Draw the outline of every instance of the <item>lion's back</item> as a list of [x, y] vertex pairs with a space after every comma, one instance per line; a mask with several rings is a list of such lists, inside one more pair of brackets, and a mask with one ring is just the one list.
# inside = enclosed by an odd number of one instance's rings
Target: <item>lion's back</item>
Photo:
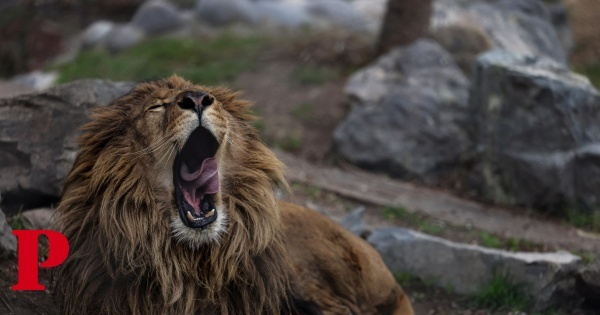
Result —
[[314, 305], [325, 314], [385, 314], [406, 315], [413, 314], [408, 298], [397, 283], [377, 252], [366, 242], [343, 228], [328, 218], [312, 210], [281, 201], [280, 205], [285, 223], [284, 230], [288, 252], [294, 267], [294, 275], [292, 280], [295, 299]]

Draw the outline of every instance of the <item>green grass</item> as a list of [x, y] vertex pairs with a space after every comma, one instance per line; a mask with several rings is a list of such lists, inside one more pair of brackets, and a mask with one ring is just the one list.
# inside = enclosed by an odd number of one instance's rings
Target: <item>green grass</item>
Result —
[[382, 211], [384, 218], [391, 220], [400, 220], [412, 225], [418, 225], [420, 219], [417, 214], [414, 213], [401, 206], [394, 207], [385, 207]]
[[217, 84], [234, 80], [241, 73], [255, 69], [261, 52], [265, 49], [267, 43], [266, 39], [257, 37], [236, 37], [226, 34], [211, 40], [191, 39], [157, 38], [146, 41], [125, 51], [115, 55], [102, 51], [87, 51], [80, 54], [74, 61], [55, 67], [61, 74], [60, 81], [65, 82], [83, 78], [103, 78], [120, 81], [137, 81], [162, 78], [176, 73], [192, 81], [204, 84]]
[[576, 208], [569, 208], [565, 211], [566, 217], [568, 222], [573, 225], [580, 228], [595, 232], [600, 232], [600, 212], [596, 211], [591, 213], [575, 209]]
[[522, 311], [531, 307], [531, 299], [526, 293], [523, 285], [515, 284], [507, 274], [497, 274], [492, 279], [482, 290], [473, 297], [474, 301], [478, 307], [494, 310]]
[[285, 151], [292, 152], [300, 150], [302, 147], [302, 138], [298, 135], [287, 135], [282, 139], [278, 141], [275, 142], [275, 147], [281, 149]]
[[292, 109], [292, 113], [295, 118], [305, 124], [310, 126], [314, 126], [318, 120], [318, 118], [315, 112], [315, 105], [312, 103], [302, 103], [297, 105]]
[[339, 77], [339, 73], [334, 69], [326, 67], [318, 67], [313, 65], [306, 64], [295, 67], [291, 74], [291, 81], [296, 84], [303, 86], [316, 85], [321, 85], [334, 80]]
[[394, 274], [394, 276], [398, 284], [402, 286], [409, 286], [417, 281], [419, 279], [412, 274], [407, 272], [399, 272]]
[[482, 246], [493, 248], [503, 248], [504, 246], [504, 242], [498, 237], [487, 232], [482, 232], [480, 233], [480, 237], [482, 244]]
[[575, 71], [589, 78], [590, 82], [595, 86], [593, 87], [600, 88], [600, 62], [596, 63], [590, 64], [580, 67], [576, 67]]

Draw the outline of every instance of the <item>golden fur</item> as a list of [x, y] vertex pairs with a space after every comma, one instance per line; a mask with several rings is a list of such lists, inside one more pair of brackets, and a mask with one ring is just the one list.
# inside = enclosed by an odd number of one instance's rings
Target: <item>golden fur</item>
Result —
[[[297, 261], [312, 257], [311, 247], [299, 247], [295, 238], [322, 226], [309, 226], [305, 231], [293, 230], [297, 225], [293, 215], [284, 220], [281, 213], [291, 213], [295, 206], [277, 203], [273, 192], [274, 186], [285, 183], [280, 162], [260, 140], [250, 124], [253, 118], [247, 112], [248, 102], [239, 99], [236, 93], [221, 87], [212, 88], [192, 84], [174, 75], [167, 79], [138, 85], [132, 92], [95, 111], [80, 140], [81, 150], [65, 183], [56, 226], [69, 239], [71, 251], [67, 261], [57, 270], [55, 296], [63, 314], [280, 314], [284, 313], [313, 314], [342, 314], [323, 304], [317, 288], [294, 275], [307, 272], [305, 263]], [[215, 202], [219, 215], [217, 221], [204, 230], [187, 228], [178, 217], [173, 195], [173, 161], [192, 131], [200, 125], [209, 130], [220, 144], [217, 154], [220, 188]], [[346, 250], [358, 245], [360, 255], [374, 253], [374, 257], [361, 257], [359, 264], [374, 262], [378, 270], [346, 275], [340, 282], [350, 279], [369, 281], [367, 285], [358, 286], [356, 290], [374, 290], [372, 280], [378, 279], [384, 295], [358, 292], [355, 302], [392, 304], [407, 300], [375, 252], [361, 240], [331, 224], [327, 225], [347, 245]], [[199, 116], [177, 105], [184, 93], [190, 91], [205, 91], [217, 100]], [[334, 290], [329, 294], [350, 294], [343, 290]], [[354, 271], [334, 267], [342, 273]], [[325, 267], [338, 262], [333, 258]], [[317, 223], [326, 219], [314, 217]]]

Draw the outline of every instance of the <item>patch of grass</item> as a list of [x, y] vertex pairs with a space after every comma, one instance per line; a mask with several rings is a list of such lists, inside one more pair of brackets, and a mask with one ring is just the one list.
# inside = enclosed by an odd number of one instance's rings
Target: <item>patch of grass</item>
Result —
[[423, 220], [419, 225], [419, 229], [423, 232], [427, 234], [434, 235], [441, 235], [444, 230], [444, 226], [443, 226], [437, 222], [432, 222], [425, 220]]
[[480, 234], [480, 238], [483, 246], [493, 248], [503, 248], [504, 246], [503, 241], [498, 237], [487, 232], [481, 232]]
[[597, 88], [600, 88], [600, 62], [598, 63], [594, 63], [585, 65], [585, 66], [578, 67], [574, 70], [585, 76], [589, 78], [590, 82]]
[[403, 220], [410, 224], [417, 223], [418, 219], [418, 215], [401, 206], [397, 206], [395, 207], [386, 207], [382, 210], [384, 218], [391, 220]]
[[292, 109], [292, 113], [295, 118], [304, 123], [310, 126], [314, 126], [318, 119], [315, 113], [315, 105], [312, 103], [301, 103], [296, 106]]
[[418, 281], [418, 278], [412, 274], [407, 272], [399, 272], [394, 274], [394, 276], [398, 284], [405, 287], [410, 285]]
[[302, 139], [300, 136], [296, 135], [287, 135], [286, 137], [281, 140], [276, 142], [275, 145], [276, 147], [281, 149], [285, 151], [292, 152], [300, 150], [302, 146]]
[[473, 296], [474, 301], [478, 307], [495, 310], [501, 310], [520, 311], [528, 309], [532, 303], [530, 298], [526, 293], [523, 285], [514, 283], [507, 274], [497, 274], [492, 279], [480, 292]]
[[11, 220], [10, 225], [12, 230], [22, 230], [26, 229], [24, 222], [24, 219], [22, 215], [21, 209], [20, 209], [17, 214], [14, 215]]
[[120, 81], [137, 81], [162, 78], [175, 73], [195, 82], [203, 84], [215, 84], [232, 81], [235, 77], [243, 72], [252, 70], [256, 65], [261, 52], [266, 46], [266, 39], [257, 37], [239, 37], [225, 34], [211, 40], [162, 38], [151, 39], [113, 56], [103, 51], [87, 51], [80, 54], [73, 62], [55, 67], [61, 74], [60, 81], [65, 82], [83, 78], [104, 78]]
[[319, 67], [307, 64], [303, 64], [295, 67], [291, 74], [291, 81], [296, 84], [304, 86], [313, 85], [321, 85], [334, 80], [339, 77], [339, 73], [335, 69], [324, 67]]
[[600, 232], [600, 212], [596, 211], [592, 212], [587, 212], [583, 210], [579, 210], [575, 208], [569, 208], [565, 211], [566, 217], [568, 222], [573, 225], [580, 228], [595, 232]]

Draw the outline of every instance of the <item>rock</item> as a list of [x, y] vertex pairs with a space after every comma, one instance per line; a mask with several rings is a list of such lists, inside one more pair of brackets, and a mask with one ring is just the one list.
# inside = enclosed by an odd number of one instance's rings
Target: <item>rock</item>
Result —
[[350, 3], [354, 7], [355, 11], [360, 13], [365, 21], [365, 28], [369, 31], [375, 34], [379, 34], [383, 22], [385, 11], [386, 13], [387, 0], [355, 0]]
[[142, 41], [145, 37], [143, 31], [136, 27], [128, 24], [122, 25], [117, 25], [113, 27], [111, 31], [107, 34], [106, 39], [105, 45], [107, 50], [112, 53], [116, 53], [123, 50], [133, 46], [138, 43]]
[[91, 48], [96, 47], [103, 46], [108, 34], [110, 33], [114, 26], [114, 23], [109, 21], [104, 20], [100, 20], [91, 24], [84, 30], [80, 36], [83, 49], [84, 48]]
[[131, 24], [137, 27], [149, 35], [162, 33], [168, 31], [175, 30], [183, 26], [183, 20], [177, 8], [172, 4], [166, 1], [153, 0], [146, 2], [137, 10], [132, 19]]
[[57, 201], [61, 191], [63, 180], [70, 170], [78, 149], [76, 143], [80, 126], [87, 121], [88, 110], [93, 107], [106, 104], [129, 91], [134, 85], [123, 83], [115, 83], [99, 80], [82, 80], [56, 87], [36, 94], [22, 95], [8, 99], [0, 99], [0, 192], [3, 208], [9, 213], [14, 213], [20, 209], [25, 210], [49, 205]]
[[600, 95], [591, 85], [588, 79], [571, 72], [564, 66], [550, 59], [516, 55], [503, 51], [494, 51], [480, 56], [474, 75], [469, 105], [473, 120], [469, 123], [471, 137], [476, 145], [477, 165], [473, 174], [477, 179], [474, 186], [478, 186], [484, 197], [497, 203], [559, 209], [569, 205], [582, 203], [590, 207], [598, 203], [597, 194], [600, 189], [600, 170], [597, 166], [600, 161]]
[[439, 0], [434, 3], [434, 12], [432, 16], [430, 29], [435, 32], [439, 28], [451, 26], [469, 27], [478, 29], [485, 33], [493, 44], [493, 48], [506, 50], [514, 53], [545, 56], [551, 58], [560, 63], [567, 64], [567, 55], [553, 26], [550, 15], [546, 7], [538, 0], [511, 0], [495, 1], [489, 0], [485, 1], [475, 0]]
[[26, 211], [21, 213], [24, 223], [25, 227], [28, 229], [32, 229], [36, 230], [47, 229], [54, 221], [54, 217], [55, 211], [50, 208], [40, 208]]
[[355, 234], [362, 237], [366, 237], [371, 232], [366, 226], [364, 220], [364, 216], [366, 209], [363, 205], [355, 209], [349, 214], [340, 221], [340, 224], [345, 228]]
[[12, 256], [16, 253], [17, 247], [17, 242], [16, 238], [12, 233], [11, 227], [7, 223], [5, 215], [0, 208], [0, 259]]
[[198, 0], [196, 7], [196, 12], [201, 22], [215, 27], [219, 27], [234, 24], [254, 24], [258, 22], [260, 16], [253, 4], [247, 0]]
[[51, 72], [33, 71], [33, 72], [17, 75], [10, 80], [18, 84], [30, 87], [35, 90], [43, 90], [51, 87], [57, 82], [58, 78], [58, 73], [55, 71]]
[[545, 2], [547, 8], [550, 16], [550, 20], [556, 31], [558, 37], [568, 57], [573, 48], [574, 42], [573, 33], [569, 21], [569, 12], [567, 7], [563, 3], [559, 2], [552, 3], [550, 2]]
[[468, 87], [468, 81], [457, 67], [450, 55], [434, 42], [429, 40], [420, 40], [412, 45], [394, 50], [380, 58], [376, 63], [358, 72], [351, 77], [345, 89], [348, 96], [355, 104], [353, 110], [336, 129], [334, 135], [334, 152], [344, 159], [367, 169], [385, 172], [404, 179], [419, 179], [427, 181], [433, 181], [457, 164], [461, 156], [469, 147], [469, 140], [462, 127], [466, 118]]
[[582, 265], [580, 258], [567, 252], [561, 251], [553, 253], [539, 253], [511, 252], [452, 242], [403, 228], [386, 228], [372, 232], [367, 241], [374, 246], [382, 256], [383, 260], [393, 273], [409, 273], [419, 278], [434, 282], [436, 286], [447, 289], [451, 288], [455, 293], [470, 295], [479, 292], [490, 282], [495, 275], [505, 275], [516, 284], [524, 285], [524, 292], [528, 292], [535, 299], [536, 308], [543, 309], [554, 305], [554, 298], [561, 295], [566, 291], [574, 291], [574, 276], [576, 272]]
[[366, 21], [354, 8], [351, 4], [346, 1], [340, 0], [321, 0], [319, 1], [313, 1], [307, 2], [307, 8], [310, 13], [317, 17], [319, 17], [334, 25], [342, 26], [346, 29], [353, 31], [366, 31]]
[[304, 6], [293, 3], [263, 1], [256, 3], [257, 12], [259, 13], [259, 19], [262, 21], [289, 28], [297, 28], [306, 25], [311, 25], [312, 19], [306, 10]]
[[577, 290], [580, 294], [585, 300], [585, 304], [589, 307], [596, 310], [600, 309], [600, 302], [597, 297], [600, 296], [600, 260], [596, 259], [593, 263], [589, 265], [582, 269], [578, 276], [577, 281]]

